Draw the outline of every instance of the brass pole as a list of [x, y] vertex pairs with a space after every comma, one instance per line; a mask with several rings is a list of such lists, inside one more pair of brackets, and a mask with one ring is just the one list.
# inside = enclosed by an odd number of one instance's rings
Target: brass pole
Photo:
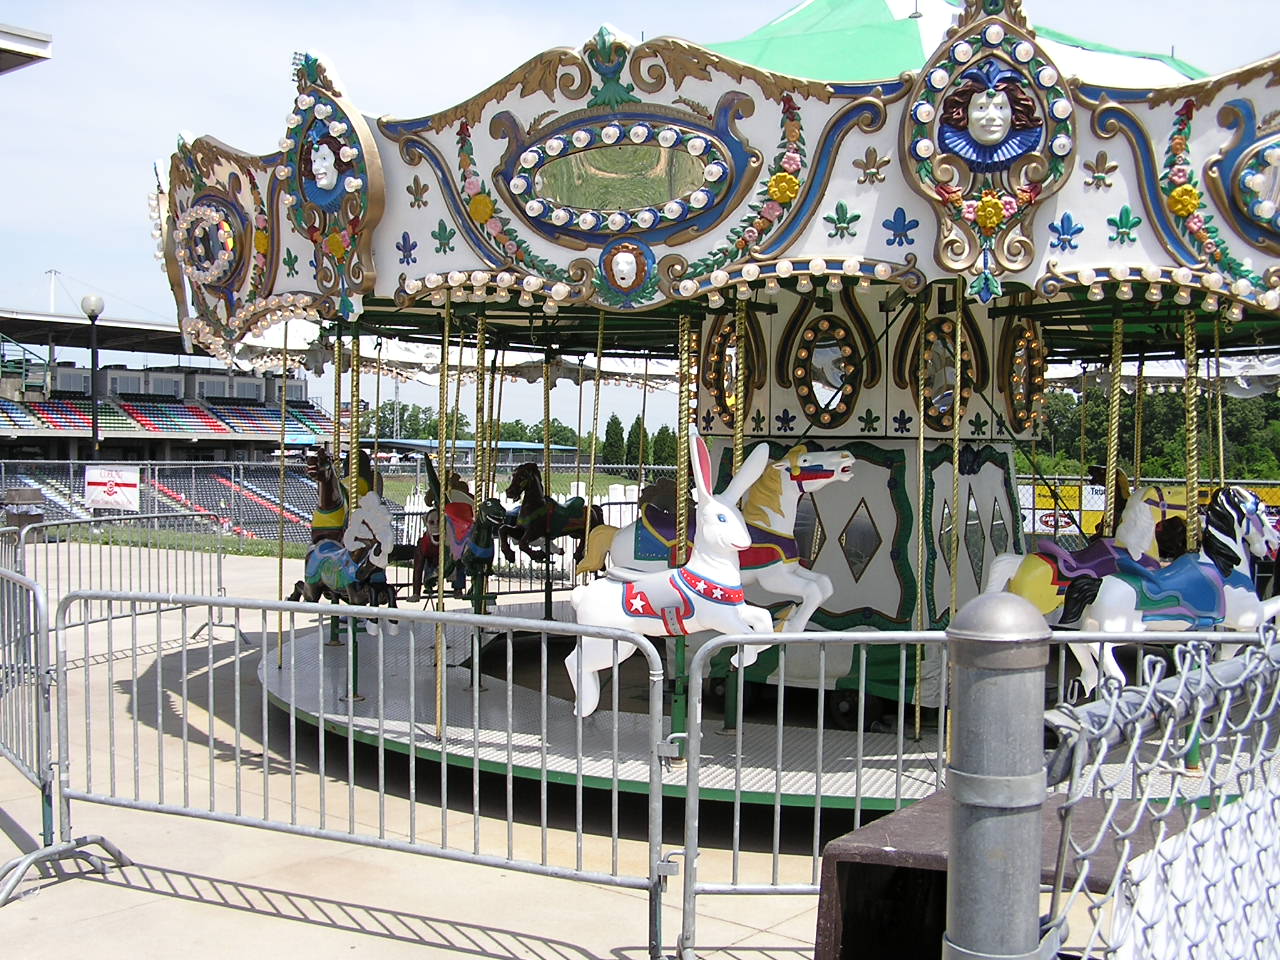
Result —
[[490, 426], [494, 447], [494, 455], [490, 468], [489, 489], [496, 492], [497, 482], [496, 478], [498, 462], [498, 454], [502, 422], [502, 403], [505, 381], [505, 347], [499, 355], [496, 392], [497, 396], [493, 414], [490, 419]]
[[[285, 440], [286, 436], [287, 413], [288, 335], [288, 320], [283, 325], [281, 371], [279, 400], [281, 409], [279, 437], [279, 515], [278, 538], [278, 599], [284, 600], [284, 567], [285, 521], [284, 508], [286, 496]], [[277, 668], [282, 669], [283, 615], [282, 610], [278, 615], [277, 650]]]
[[1226, 487], [1225, 452], [1223, 401], [1223, 385], [1221, 369], [1220, 317], [1215, 317], [1214, 326], [1215, 373], [1214, 392], [1216, 400], [1216, 426], [1218, 446], [1218, 470], [1220, 487]]
[[477, 330], [475, 364], [475, 422], [473, 430], [473, 455], [474, 501], [478, 503], [481, 498], [482, 479], [485, 475], [485, 465], [488, 455], [488, 450], [484, 435], [485, 423], [485, 364], [487, 332], [487, 319], [482, 313], [477, 320]]
[[1187, 552], [1198, 551], [1200, 536], [1199, 493], [1199, 449], [1198, 406], [1199, 397], [1197, 336], [1194, 313], [1189, 310], [1184, 315], [1184, 353], [1186, 372], [1184, 400], [1187, 464]]
[[747, 330], [747, 308], [745, 300], [739, 299], [735, 318], [733, 339], [735, 348], [734, 379], [733, 448], [733, 468], [735, 473], [741, 468], [744, 452], [745, 422], [745, 389], [747, 372], [745, 359], [748, 339]]
[[690, 455], [688, 431], [690, 424], [690, 389], [692, 375], [690, 361], [691, 323], [688, 314], [680, 314], [678, 330], [678, 408], [676, 440], [676, 564], [681, 565], [686, 561], [689, 523], [687, 502], [690, 478]]
[[639, 490], [643, 490], [646, 474], [645, 466], [646, 462], [648, 429], [647, 424], [647, 398], [649, 390], [649, 354], [646, 353], [644, 361], [641, 406], [641, 429], [639, 437], [639, 457], [637, 484]]
[[[917, 595], [915, 625], [917, 630], [926, 630], [927, 593], [926, 564], [926, 525], [931, 525], [931, 517], [924, 512], [926, 484], [925, 469], [925, 425], [927, 362], [922, 313], [918, 339], [917, 386], [917, 420], [918, 432], [916, 445], [917, 475], [917, 503], [919, 510], [916, 557]], [[920, 740], [922, 726], [921, 687], [924, 647], [917, 643], [915, 655], [915, 714], [914, 719], [915, 739]]]
[[960, 457], [961, 405], [963, 393], [963, 350], [964, 346], [963, 325], [964, 284], [962, 277], [957, 284], [957, 311], [954, 336], [954, 382], [951, 409], [952, 447], [952, 528], [950, 542], [951, 571], [949, 621], [954, 620], [957, 609], [961, 515], [960, 502]]
[[[1079, 465], [1080, 469], [1077, 501], [1080, 533], [1084, 534], [1084, 489], [1087, 476], [1086, 453], [1086, 429], [1085, 410], [1086, 388], [1086, 368], [1082, 361], [1079, 405], [1080, 421], [1079, 446]], [[1055, 524], [1055, 537], [1061, 528], [1061, 524]]]
[[377, 341], [377, 371], [375, 381], [375, 398], [373, 424], [374, 429], [373, 444], [373, 468], [376, 476], [380, 453], [380, 442], [381, 384], [383, 373], [383, 343], [380, 336]]
[[360, 501], [359, 484], [360, 416], [360, 349], [358, 325], [353, 323], [350, 353], [351, 357], [350, 417], [348, 435], [348, 495], [347, 520]]
[[[598, 324], [595, 364], [592, 424], [592, 440], [598, 435], [600, 407], [600, 388], [601, 366], [605, 325], [605, 312], [600, 310]], [[593, 502], [596, 461], [596, 445], [593, 441], [589, 455], [587, 489], [584, 525], [584, 544], [591, 531], [591, 515]], [[579, 394], [581, 404], [581, 386]]]
[[[437, 527], [437, 553], [436, 588], [437, 610], [444, 611], [445, 594], [444, 590], [446, 547], [445, 505], [448, 480], [446, 460], [447, 426], [445, 411], [448, 400], [448, 352], [452, 314], [451, 290], [446, 290], [445, 307], [442, 322], [440, 349], [437, 424], [437, 470], [440, 482], [436, 497]], [[436, 645], [435, 652], [436, 681], [435, 704], [436, 736], [443, 744], [445, 737], [445, 722], [443, 701], [445, 677], [446, 653], [443, 623], [437, 623], [435, 634]]]
[[1123, 314], [1114, 318], [1113, 323], [1108, 401], [1106, 482], [1102, 531], [1104, 537], [1113, 537], [1115, 532], [1114, 511], [1119, 500], [1118, 479], [1120, 405], [1124, 326]]
[[335, 325], [335, 336], [333, 360], [334, 364], [333, 441], [332, 459], [336, 468], [340, 459], [341, 453], [341, 371], [343, 350], [341, 336], [340, 322]]
[[1144, 371], [1145, 357], [1139, 356], [1135, 386], [1134, 435], [1134, 471], [1133, 484], [1134, 490], [1139, 490], [1142, 464], [1143, 421], [1145, 398], [1145, 386]]

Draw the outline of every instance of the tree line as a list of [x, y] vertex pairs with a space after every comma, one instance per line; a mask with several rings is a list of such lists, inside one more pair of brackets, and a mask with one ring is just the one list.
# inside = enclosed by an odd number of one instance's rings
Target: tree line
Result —
[[[1106, 464], [1107, 448], [1108, 400], [1104, 389], [1086, 390], [1082, 400], [1078, 393], [1060, 392], [1045, 394], [1043, 409], [1045, 414], [1036, 443], [1036, 469], [1044, 476], [1078, 476], [1081, 472], [1082, 439], [1085, 466]], [[1222, 397], [1222, 431], [1227, 479], [1280, 480], [1280, 396], [1266, 395], [1249, 398]], [[1184, 393], [1159, 391], [1142, 397], [1141, 477], [1184, 478], [1187, 471], [1187, 442]], [[1202, 390], [1198, 410], [1197, 443], [1201, 478], [1218, 476], [1217, 401]], [[1119, 458], [1122, 469], [1132, 478], [1135, 458], [1135, 396], [1122, 392], [1120, 403]], [[1031, 473], [1030, 442], [1022, 442], [1018, 454], [1018, 471]]]
[[[603, 438], [598, 442], [590, 430], [580, 438], [576, 430], [555, 418], [550, 421], [550, 443], [557, 445], [579, 447], [587, 457], [594, 446], [598, 464], [614, 465], [643, 463], [650, 465], [675, 465], [676, 438], [671, 426], [663, 425], [651, 433], [638, 414], [625, 433], [621, 418], [614, 413], [607, 421]], [[439, 436], [439, 419], [433, 406], [388, 402], [361, 414], [361, 435], [421, 440], [436, 440]], [[540, 444], [544, 442], [543, 421], [527, 423], [520, 419], [504, 420], [499, 424], [499, 440], [509, 442], [526, 442]], [[474, 439], [473, 423], [463, 411], [451, 411], [446, 422], [447, 433], [460, 439]]]

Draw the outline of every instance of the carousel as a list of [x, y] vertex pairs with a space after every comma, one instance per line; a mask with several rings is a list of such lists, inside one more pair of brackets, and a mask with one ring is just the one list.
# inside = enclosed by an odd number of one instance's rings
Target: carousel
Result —
[[[246, 154], [207, 136], [179, 144], [154, 203], [160, 249], [184, 333], [195, 346], [229, 362], [334, 368], [334, 408], [360, 409], [361, 375], [434, 378], [442, 411], [457, 408], [461, 381], [474, 385], [475, 459], [464, 467], [467, 495], [452, 496], [458, 446], [444, 415], [429, 479], [437, 510], [416, 544], [402, 544], [442, 608], [447, 581], [465, 585], [475, 611], [626, 628], [668, 642], [677, 675], [691, 642], [720, 632], [762, 634], [718, 666], [721, 675], [779, 683], [776, 632], [935, 630], [982, 588], [1026, 591], [1047, 612], [1106, 629], [1141, 630], [1148, 597], [1181, 590], [1176, 604], [1150, 602], [1169, 621], [1247, 627], [1258, 611], [1236, 614], [1237, 569], [1208, 586], [1138, 585], [1133, 615], [1098, 606], [1160, 564], [1120, 508], [1142, 503], [1157, 521], [1180, 509], [1189, 564], [1258, 506], [1241, 495], [1189, 512], [1224, 461], [1203, 466], [1189, 443], [1185, 491], [1151, 493], [1121, 471], [1119, 390], [1110, 390], [1107, 422], [1082, 427], [1109, 437], [1099, 558], [1056, 542], [1028, 543], [1016, 486], [1015, 451], [1035, 457], [1049, 362], [1068, 360], [1106, 372], [1129, 362], [1182, 361], [1187, 437], [1212, 427], [1215, 389], [1199, 390], [1199, 369], [1275, 343], [1280, 296], [1280, 111], [1274, 59], [1215, 78], [1192, 77], [1178, 62], [1038, 36], [1017, 0], [968, 0], [889, 18], [927, 36], [925, 62], [890, 77], [858, 76], [801, 80], [672, 38], [635, 42], [604, 26], [579, 48], [546, 51], [462, 104], [407, 118], [366, 116], [328, 62], [298, 53], [278, 149]], [[592, 403], [590, 426], [599, 435], [599, 388], [613, 363], [671, 378], [677, 393], [675, 486], [648, 492], [628, 523], [607, 523], [594, 500], [595, 451], [584, 451], [584, 499], [559, 503], [549, 495], [550, 452], [500, 480], [493, 450], [503, 415], [501, 389], [517, 369], [544, 382], [544, 424], [556, 370], [569, 370]], [[297, 596], [396, 604], [385, 566], [397, 548], [368, 458], [340, 455], [362, 441], [336, 434], [310, 461], [322, 498]], [[919, 647], [860, 656], [832, 644], [820, 664], [789, 655], [784, 683], [938, 704], [940, 672]], [[323, 646], [340, 639], [318, 634], [290, 672], [263, 663], [271, 696], [321, 724], [349, 709], [323, 680]], [[585, 642], [565, 648], [569, 684], [553, 726], [589, 722], [601, 694], [595, 674], [618, 655]], [[505, 598], [489, 581], [508, 548], [543, 564], [560, 549], [574, 567], [532, 604]], [[467, 646], [421, 644], [417, 675], [466, 689], [476, 668]], [[937, 733], [920, 731], [917, 711], [919, 792], [931, 790]], [[388, 344], [426, 345], [431, 359], [388, 361]], [[787, 786], [788, 802], [814, 801], [801, 771]], [[362, 675], [395, 668], [364, 645]], [[1097, 659], [1080, 654], [1083, 681], [1096, 684]], [[823, 803], [854, 802], [829, 781]], [[868, 784], [858, 802], [894, 804]], [[678, 682], [668, 723], [684, 723]], [[1081, 575], [1095, 580], [1092, 594], [1068, 588]], [[366, 739], [405, 735], [369, 724]], [[440, 742], [414, 750], [447, 760]], [[773, 754], [750, 761], [768, 773]], [[430, 716], [431, 689], [416, 698]]]

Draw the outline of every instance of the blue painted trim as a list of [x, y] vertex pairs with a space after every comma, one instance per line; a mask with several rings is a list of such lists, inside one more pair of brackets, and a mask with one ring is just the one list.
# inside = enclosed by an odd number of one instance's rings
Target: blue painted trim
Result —
[[1238, 111], [1240, 119], [1238, 123], [1225, 124], [1227, 131], [1243, 130], [1248, 132], [1248, 136], [1242, 135], [1239, 142], [1233, 149], [1222, 155], [1217, 165], [1225, 201], [1222, 213], [1230, 222], [1233, 228], [1254, 246], [1263, 246], [1268, 243], [1280, 243], [1280, 233], [1267, 228], [1238, 208], [1233, 202], [1235, 188], [1241, 173], [1241, 163], [1245, 154], [1253, 150], [1271, 137], [1258, 137], [1256, 112], [1251, 101], [1243, 99], [1230, 100], [1224, 105]]
[[1186, 265], [1194, 265], [1203, 259], [1186, 243], [1174, 225], [1159, 184], [1159, 169], [1148, 135], [1136, 119], [1117, 106], [1106, 105], [1098, 109], [1094, 116], [1093, 123], [1095, 131], [1101, 130], [1109, 123], [1114, 123], [1129, 132], [1148, 213], [1152, 224], [1157, 228], [1157, 235], [1167, 248]]
[[[499, 268], [506, 265], [507, 259], [500, 257], [487, 242], [463, 205], [461, 195], [452, 179], [452, 168], [443, 161], [434, 147], [416, 136], [403, 141], [403, 151], [409, 155], [417, 154], [426, 160], [442, 185], [448, 185], [448, 189], [442, 188], [440, 192], [444, 199], [454, 220], [454, 224], [467, 240], [468, 244], [492, 267]], [[424, 124], [426, 121], [412, 121], [416, 124]]]
[[768, 258], [790, 243], [807, 225], [817, 206], [826, 196], [826, 187], [836, 154], [846, 131], [860, 116], [869, 115], [881, 121], [885, 114], [883, 107], [876, 102], [865, 102], [850, 107], [837, 116], [824, 135], [820, 147], [820, 151], [811, 164], [804, 184], [802, 197], [789, 211], [783, 226], [771, 234], [766, 244], [762, 245], [757, 254], [760, 258]]

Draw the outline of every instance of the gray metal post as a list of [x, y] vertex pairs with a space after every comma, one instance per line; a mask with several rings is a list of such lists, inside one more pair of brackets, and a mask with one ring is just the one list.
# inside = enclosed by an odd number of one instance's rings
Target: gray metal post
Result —
[[950, 662], [954, 665], [950, 756], [945, 784], [953, 800], [948, 870], [946, 930], [943, 941], [943, 960], [990, 958], [1029, 960], [1039, 956], [1039, 904], [1042, 816], [1046, 787], [1043, 741], [1044, 681], [1050, 632], [1044, 619], [1029, 601], [1009, 593], [982, 594], [961, 607], [947, 631]]

